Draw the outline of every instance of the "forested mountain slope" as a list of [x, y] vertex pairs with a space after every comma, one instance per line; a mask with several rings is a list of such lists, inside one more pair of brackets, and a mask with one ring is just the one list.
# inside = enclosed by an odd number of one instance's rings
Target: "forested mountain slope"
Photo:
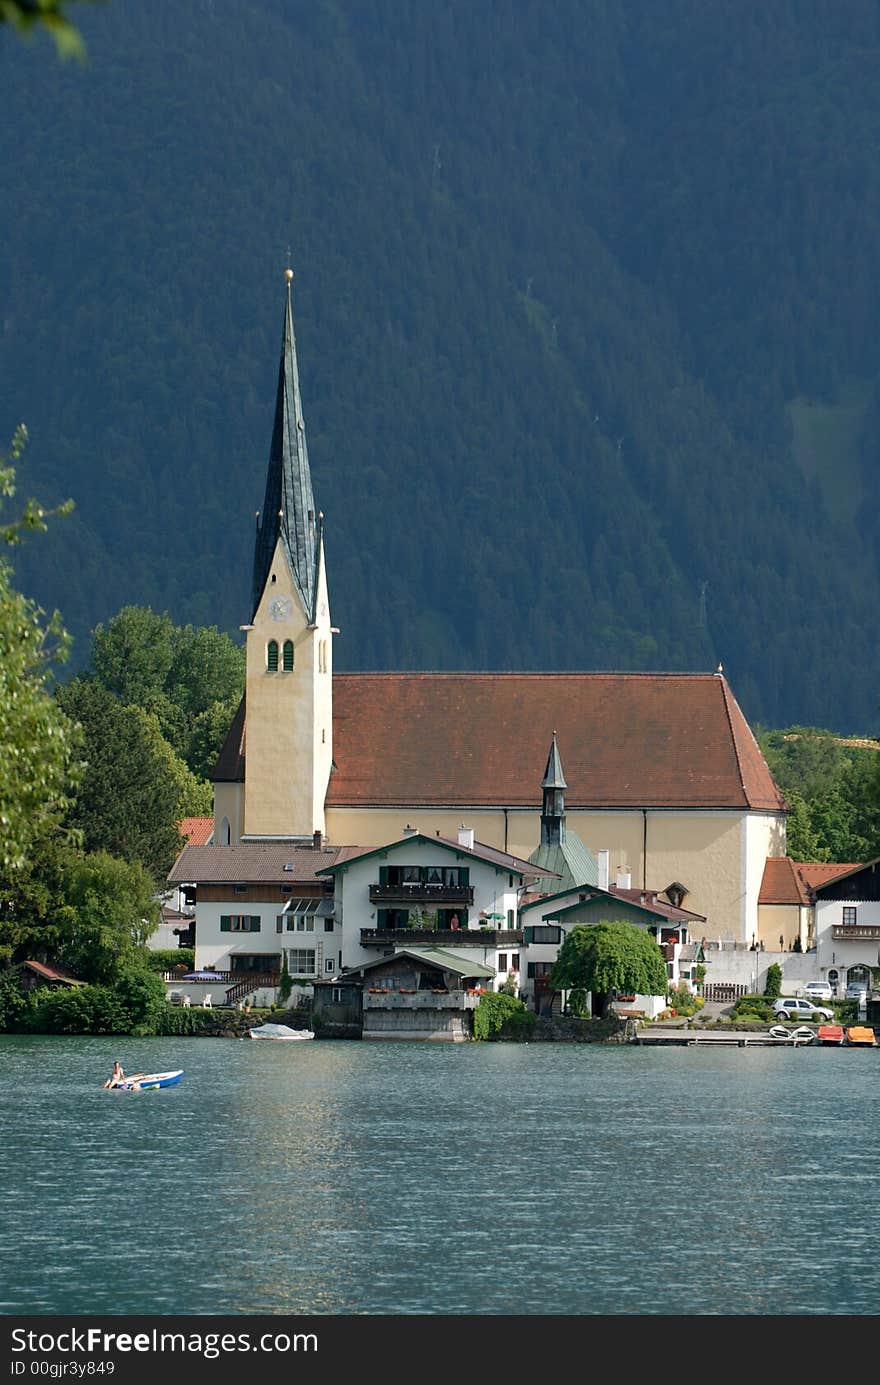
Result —
[[89, 46], [89, 66], [59, 65], [47, 49], [0, 34], [4, 114], [0, 339], [0, 437], [24, 418], [32, 435], [20, 486], [50, 500], [73, 495], [78, 510], [19, 559], [19, 583], [46, 606], [60, 606], [85, 658], [87, 629], [130, 602], [233, 631], [247, 618], [254, 515], [262, 499], [282, 323], [283, 268], [291, 245], [299, 357], [315, 495], [324, 512], [338, 668], [712, 668], [720, 658], [747, 715], [775, 725], [797, 722], [870, 732], [878, 726], [880, 358], [880, 162], [880, 10], [867, 0], [749, 3], [722, 10], [698, 0], [505, 0], [475, 5], [466, 0], [207, 0], [185, 5], [118, 0], [75, 11]]

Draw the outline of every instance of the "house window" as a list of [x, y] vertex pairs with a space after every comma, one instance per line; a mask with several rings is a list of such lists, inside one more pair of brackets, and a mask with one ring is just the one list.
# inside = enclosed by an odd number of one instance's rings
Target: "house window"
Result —
[[332, 933], [334, 930], [334, 920], [330, 918], [326, 918], [324, 922], [324, 929], [325, 933]]
[[507, 965], [507, 953], [499, 953], [497, 961], [497, 970], [506, 972], [508, 968]]
[[335, 969], [335, 960], [332, 956], [325, 959], [325, 972], [332, 974]]
[[536, 925], [524, 929], [524, 938], [527, 943], [554, 944], [561, 941], [562, 931], [559, 926]]
[[519, 953], [512, 953], [510, 961], [510, 970], [513, 971], [518, 972], [520, 968], [520, 960]]
[[515, 911], [512, 909], [507, 909], [507, 926], [509, 930], [514, 930], [515, 926]]
[[267, 667], [268, 671], [273, 672], [278, 670], [278, 661], [279, 653], [277, 640], [270, 640], [267, 646]]
[[233, 887], [234, 893], [236, 895], [246, 895], [248, 892], [248, 888], [247, 884], [241, 883], [235, 883]]
[[315, 951], [311, 949], [289, 949], [287, 953], [288, 969], [291, 975], [297, 975], [306, 976], [315, 975]]
[[853, 906], [843, 906], [842, 911], [842, 925], [846, 927], [851, 927], [856, 926], [857, 920], [857, 907]]
[[285, 640], [283, 647], [282, 655], [283, 663], [283, 671], [288, 672], [292, 671], [294, 667], [294, 646], [292, 640]]
[[530, 979], [537, 979], [549, 976], [552, 970], [554, 964], [551, 962], [529, 962], [527, 968], [527, 977]]
[[261, 921], [260, 916], [228, 915], [220, 915], [220, 932], [261, 932]]

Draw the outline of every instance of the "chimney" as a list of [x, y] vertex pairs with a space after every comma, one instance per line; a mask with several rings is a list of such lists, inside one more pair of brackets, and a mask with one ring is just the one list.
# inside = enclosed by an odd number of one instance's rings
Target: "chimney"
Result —
[[617, 889], [631, 889], [631, 874], [622, 867], [617, 870], [616, 883]]
[[408, 823], [403, 830], [403, 837], [409, 837], [417, 834], [417, 829]]
[[609, 883], [609, 859], [610, 853], [608, 849], [602, 849], [597, 852], [598, 876], [598, 888], [608, 891]]
[[458, 844], [466, 849], [473, 850], [474, 846], [474, 829], [461, 824], [458, 830]]
[[313, 833], [313, 849], [318, 850], [322, 849], [323, 839], [321, 830], [315, 830]]

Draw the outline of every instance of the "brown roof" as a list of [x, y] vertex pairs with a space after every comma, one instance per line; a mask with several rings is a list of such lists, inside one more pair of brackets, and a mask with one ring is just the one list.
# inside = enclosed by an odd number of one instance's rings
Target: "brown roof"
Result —
[[707, 917], [673, 905], [666, 900], [660, 899], [657, 891], [609, 886], [608, 894], [619, 897], [636, 906], [647, 908], [675, 922], [706, 922]]
[[834, 878], [857, 868], [851, 864], [804, 862], [795, 862], [789, 856], [777, 858], [767, 858], [758, 899], [759, 904], [787, 904], [808, 905], [810, 901], [810, 891]]
[[302, 847], [273, 843], [265, 844], [187, 846], [183, 848], [167, 878], [170, 883], [320, 883], [316, 871], [359, 853], [359, 847]]
[[214, 817], [188, 817], [181, 820], [177, 827], [189, 845], [202, 845], [207, 844], [214, 831]]
[[[556, 729], [567, 781], [566, 808], [655, 807], [785, 809], [786, 805], [724, 676], [715, 674], [593, 673], [567, 674], [482, 673], [478, 674], [374, 673], [334, 675], [334, 766], [327, 797], [327, 806], [540, 806], [542, 776], [549, 743]], [[216, 780], [242, 780], [244, 775], [244, 706], [237, 713], [215, 771]]]
[[78, 986], [85, 984], [82, 980], [76, 977], [64, 967], [56, 966], [50, 966], [32, 959], [27, 959], [21, 963], [21, 966], [33, 971], [38, 975], [49, 981], [63, 983], [67, 985]]

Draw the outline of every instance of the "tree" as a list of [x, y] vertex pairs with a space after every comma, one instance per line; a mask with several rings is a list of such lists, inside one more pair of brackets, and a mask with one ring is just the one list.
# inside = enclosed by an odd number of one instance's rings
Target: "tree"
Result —
[[100, 624], [94, 629], [89, 676], [124, 704], [137, 706], [156, 717], [164, 738], [193, 771], [205, 778], [210, 773], [244, 688], [245, 651], [216, 627], [175, 626], [167, 613], [157, 614], [148, 607], [126, 606], [105, 625]]
[[[76, 736], [70, 722], [52, 696], [47, 683], [54, 663], [66, 657], [67, 639], [57, 612], [43, 625], [43, 612], [14, 588], [10, 564], [0, 558], [0, 867], [22, 867], [30, 844], [48, 825], [57, 823], [69, 801], [69, 792], [76, 774]], [[45, 510], [30, 500], [17, 520], [0, 527], [0, 537], [8, 544], [18, 544], [26, 532], [45, 528]], [[0, 457], [0, 501], [15, 493], [15, 464], [23, 450], [27, 435], [23, 425], [16, 432], [7, 458]]]
[[80, 33], [68, 18], [61, 0], [0, 0], [0, 24], [7, 23], [13, 28], [24, 34], [36, 27], [44, 29], [53, 39], [59, 57], [76, 57], [82, 59], [85, 55], [85, 47]]
[[147, 969], [142, 947], [158, 922], [159, 904], [155, 897], [153, 881], [145, 869], [136, 863], [117, 859], [102, 851], [69, 861], [62, 884], [69, 907], [67, 936], [60, 939], [59, 958], [85, 979], [101, 983], [115, 983], [128, 971]]
[[666, 995], [667, 975], [663, 956], [655, 940], [645, 930], [622, 921], [601, 921], [595, 924], [574, 926], [564, 940], [551, 974], [551, 985], [556, 989], [588, 991], [592, 993], [594, 1013], [606, 1014], [611, 1001], [611, 991], [649, 995]]
[[143, 865], [156, 879], [164, 877], [183, 843], [176, 825], [182, 817], [205, 806], [198, 793], [205, 794], [163, 739], [155, 718], [138, 707], [125, 706], [96, 682], [78, 679], [59, 690], [58, 698], [65, 712], [82, 726], [85, 765], [76, 800], [69, 808], [69, 821], [81, 831], [85, 850], [104, 851]]

